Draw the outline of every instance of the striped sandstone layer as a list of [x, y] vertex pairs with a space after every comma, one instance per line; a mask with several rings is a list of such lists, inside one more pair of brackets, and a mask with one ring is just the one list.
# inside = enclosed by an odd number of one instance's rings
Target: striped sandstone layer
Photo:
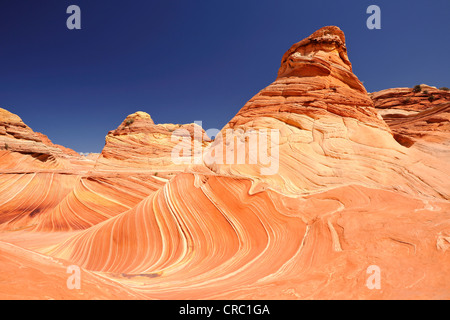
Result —
[[[235, 156], [239, 153], [233, 146], [234, 140], [246, 141], [245, 131], [252, 129], [274, 129], [280, 131], [279, 170], [271, 175], [260, 174], [264, 165], [207, 163], [194, 166], [171, 163], [171, 153], [178, 139], [171, 139], [181, 127], [190, 147], [200, 141], [206, 153], [216, 150], [221, 141], [195, 137], [195, 125], [155, 125], [148, 114], [140, 112], [128, 116], [118, 128], [107, 135], [105, 147], [98, 160], [59, 160], [65, 167], [31, 166], [26, 170], [14, 169], [19, 164], [26, 169], [28, 156], [16, 151], [4, 150], [10, 158], [0, 162], [11, 168], [0, 173], [0, 273], [4, 278], [0, 283], [0, 298], [71, 299], [436, 299], [450, 299], [450, 271], [444, 267], [450, 263], [450, 209], [448, 175], [447, 108], [441, 104], [417, 110], [416, 118], [391, 118], [379, 112], [383, 101], [368, 94], [352, 71], [342, 31], [336, 27], [324, 27], [293, 46], [283, 57], [277, 79], [248, 102], [221, 132]], [[67, 289], [65, 268], [71, 264], [82, 269], [81, 291]], [[381, 269], [381, 290], [366, 287], [369, 267], [374, 265]], [[403, 134], [415, 142], [407, 145], [397, 135]], [[23, 138], [30, 131], [20, 126]], [[384, 109], [397, 109], [395, 103]], [[423, 137], [413, 133], [425, 130]], [[226, 129], [237, 129], [229, 136]]]
[[[279, 134], [279, 154], [276, 159], [279, 167], [276, 174], [261, 175], [261, 169], [267, 166], [261, 161], [256, 164], [215, 163], [209, 158], [204, 162], [210, 169], [221, 175], [243, 176], [260, 181], [262, 188], [270, 188], [294, 194], [303, 193], [312, 193], [350, 184], [359, 184], [366, 187], [399, 191], [416, 196], [449, 198], [449, 186], [441, 177], [450, 175], [449, 158], [439, 158], [417, 149], [408, 149], [395, 139], [392, 130], [378, 113], [364, 87], [354, 74], [347, 53], [344, 34], [339, 28], [331, 26], [320, 29], [307, 38], [295, 44], [284, 54], [276, 80], [253, 97], [221, 131], [222, 140], [217, 139], [206, 149], [212, 154], [226, 144], [227, 150], [239, 154], [245, 153], [245, 142], [237, 147], [232, 141], [246, 139], [245, 134], [251, 130], [277, 130]], [[227, 133], [232, 128], [233, 134]]]

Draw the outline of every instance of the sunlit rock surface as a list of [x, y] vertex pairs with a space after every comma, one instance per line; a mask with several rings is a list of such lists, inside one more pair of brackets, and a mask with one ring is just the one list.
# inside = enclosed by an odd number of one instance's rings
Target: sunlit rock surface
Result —
[[[352, 71], [343, 33], [338, 27], [324, 27], [290, 48], [283, 57], [277, 79], [250, 100], [222, 130], [222, 137], [212, 141], [195, 125], [155, 124], [148, 113], [137, 112], [127, 117], [117, 129], [109, 132], [101, 155], [80, 155], [53, 144], [43, 135], [35, 133], [14, 114], [0, 108], [0, 192], [0, 298], [5, 299], [450, 299], [450, 249], [449, 118], [448, 93], [426, 85], [427, 93], [413, 93], [411, 88], [397, 88], [369, 94]], [[277, 170], [267, 175], [261, 171], [271, 165], [258, 159], [254, 165], [249, 130], [276, 130], [279, 134], [279, 152], [272, 157]], [[200, 162], [174, 163], [173, 151], [175, 147], [198, 148], [205, 153]], [[67, 267], [75, 265], [81, 269], [81, 289], [69, 290]], [[370, 266], [377, 266], [381, 272], [380, 289], [371, 289], [366, 285]], [[224, 150], [235, 159], [244, 152], [245, 163], [211, 161]]]
[[99, 158], [97, 159], [96, 168], [122, 170], [130, 167], [143, 169], [150, 168], [160, 168], [164, 170], [184, 170], [184, 164], [178, 165], [172, 161], [172, 149], [183, 141], [184, 136], [188, 138], [186, 142], [186, 147], [193, 147], [194, 142], [199, 143], [201, 148], [207, 145], [210, 141], [203, 129], [199, 126], [195, 124], [186, 124], [182, 125], [174, 124], [155, 124], [149, 114], [140, 111], [128, 116], [116, 130], [110, 131], [106, 137], [106, 144]]
[[76, 159], [80, 157], [78, 153], [68, 148], [58, 145], [53, 144], [48, 137], [41, 133], [35, 132], [24, 123], [21, 118], [5, 109], [0, 108], [0, 170], [25, 170], [29, 169], [30, 171], [42, 169], [64, 169], [70, 167], [69, 159]]
[[394, 134], [394, 138], [400, 143], [405, 146], [419, 149], [438, 158], [446, 160], [450, 159], [450, 91], [439, 89], [425, 85], [420, 85], [420, 91], [415, 92], [413, 88], [401, 88], [389, 89], [370, 94], [379, 113], [391, 129]]
[[[237, 153], [245, 152], [243, 144], [233, 150], [234, 139], [242, 140], [246, 132], [272, 129], [279, 131], [279, 149], [278, 170], [275, 175], [261, 175], [261, 169], [268, 166], [261, 161], [256, 165], [217, 163], [207, 160], [206, 165], [219, 174], [244, 176], [261, 181], [274, 189], [295, 194], [316, 192], [348, 184], [358, 184], [369, 187], [397, 190], [414, 195], [424, 195], [449, 199], [448, 183], [442, 179], [442, 175], [449, 175], [448, 158], [437, 158], [419, 150], [410, 150], [395, 140], [391, 129], [378, 113], [362, 84], [353, 73], [348, 58], [343, 31], [336, 27], [324, 27], [293, 46], [283, 56], [277, 79], [251, 99], [225, 127], [222, 131], [222, 141], [217, 140], [209, 146], [209, 150], [220, 148], [222, 144], [232, 145], [226, 150]], [[230, 128], [238, 133], [226, 134]]]

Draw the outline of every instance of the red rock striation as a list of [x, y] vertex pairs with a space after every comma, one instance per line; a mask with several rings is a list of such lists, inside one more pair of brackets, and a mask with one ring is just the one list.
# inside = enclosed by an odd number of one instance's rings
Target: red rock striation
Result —
[[[66, 149], [53, 145], [43, 136], [35, 133], [16, 116], [0, 108], [0, 145], [6, 142], [9, 146], [0, 153], [0, 271], [7, 281], [0, 281], [0, 298], [9, 299], [431, 299], [450, 299], [450, 254], [449, 152], [447, 93], [427, 87], [437, 100], [430, 99], [410, 89], [392, 89], [369, 95], [352, 71], [343, 33], [338, 27], [324, 27], [290, 48], [283, 57], [277, 79], [252, 98], [224, 128], [221, 135], [212, 142], [194, 125], [155, 124], [148, 114], [140, 112], [129, 115], [117, 129], [108, 133], [104, 149], [98, 158], [77, 157]], [[279, 133], [279, 152], [272, 154], [277, 171], [265, 175], [260, 170], [272, 164], [262, 162], [249, 130], [274, 130]], [[181, 143], [184, 147], [201, 147], [205, 153], [203, 163], [187, 164], [173, 163], [172, 152]], [[80, 291], [67, 289], [67, 265], [78, 265], [83, 272]], [[381, 269], [381, 290], [366, 287], [369, 267], [375, 265]], [[225, 148], [226, 163], [214, 162]], [[400, 104], [406, 94], [410, 103]], [[235, 161], [243, 154], [246, 163]], [[41, 154], [53, 157], [43, 161]]]
[[48, 137], [40, 133], [36, 133], [22, 121], [20, 117], [4, 109], [0, 108], [0, 169], [18, 170], [34, 169], [32, 170], [51, 168], [68, 168], [67, 159], [72, 158], [80, 158], [79, 154], [72, 150], [52, 143]]
[[[450, 261], [446, 252], [450, 247], [450, 206], [448, 202], [423, 201], [391, 192], [357, 186], [348, 186], [305, 197], [289, 197], [273, 191], [254, 192], [251, 180], [226, 177], [193, 175], [186, 173], [177, 176], [161, 189], [145, 199], [136, 207], [103, 223], [75, 235], [45, 253], [57, 258], [70, 261], [86, 269], [99, 272], [104, 276], [127, 285], [134, 290], [151, 298], [164, 299], [293, 299], [317, 298], [345, 299], [438, 298], [449, 297], [448, 286], [443, 279], [449, 279], [450, 272], [441, 267]], [[379, 265], [383, 273], [383, 290], [370, 290], [365, 285], [368, 266]]]
[[[390, 128], [378, 113], [364, 87], [353, 73], [347, 54], [344, 33], [338, 28], [333, 26], [320, 29], [307, 38], [293, 45], [283, 56], [277, 79], [250, 99], [222, 131], [222, 140], [218, 139], [206, 149], [212, 155], [226, 143], [226, 151], [237, 154], [245, 153], [246, 144], [237, 145], [234, 141], [247, 139], [245, 131], [271, 129], [279, 131], [279, 158], [274, 160], [280, 166], [274, 175], [261, 175], [261, 168], [266, 167], [262, 161], [255, 165], [222, 162], [218, 164], [211, 155], [204, 163], [218, 174], [245, 176], [262, 182], [262, 188], [268, 187], [295, 194], [316, 192], [348, 184], [359, 184], [368, 187], [398, 190], [415, 195], [439, 196], [448, 199], [449, 189], [447, 184], [439, 177], [450, 174], [446, 159], [431, 157], [425, 153], [410, 150], [396, 141]], [[227, 135], [229, 129], [236, 131]]]
[[44, 144], [48, 146], [53, 148], [55, 147], [61, 150], [64, 154], [76, 157], [80, 157], [80, 154], [73, 150], [69, 148], [65, 147], [61, 145], [53, 144], [53, 142], [45, 135], [39, 132], [36, 132], [36, 134], [41, 140]]
[[155, 124], [149, 114], [140, 111], [128, 116], [116, 130], [110, 131], [106, 137], [105, 147], [97, 161], [97, 168], [106, 168], [110, 167], [119, 169], [129, 167], [139, 168], [183, 169], [183, 165], [176, 165], [172, 160], [172, 151], [177, 144], [179, 144], [183, 137], [189, 137], [188, 146], [194, 148], [194, 143], [199, 143], [201, 148], [207, 145], [210, 141], [203, 129], [195, 124], [186, 124], [182, 125], [174, 124]]
[[403, 145], [410, 147], [417, 148], [427, 153], [431, 153], [437, 158], [446, 159], [450, 159], [449, 149], [450, 143], [450, 91], [439, 89], [425, 85], [420, 85], [419, 89], [409, 88], [397, 88], [384, 90], [370, 94], [379, 113], [392, 130], [397, 141]]
[[407, 115], [426, 110], [440, 105], [450, 101], [450, 91], [422, 84], [412, 88], [395, 88], [383, 90], [378, 92], [371, 93], [368, 95], [372, 98], [374, 105], [382, 115], [390, 114]]

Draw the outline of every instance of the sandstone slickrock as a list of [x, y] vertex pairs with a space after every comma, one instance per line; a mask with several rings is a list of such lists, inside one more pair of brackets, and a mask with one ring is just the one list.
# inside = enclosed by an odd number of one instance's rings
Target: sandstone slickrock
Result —
[[0, 299], [5, 300], [15, 299], [20, 300], [59, 299], [68, 299], [72, 300], [79, 299], [83, 300], [90, 299], [144, 299], [146, 298], [124, 287], [118, 286], [116, 282], [111, 281], [86, 270], [82, 270], [84, 279], [83, 286], [78, 290], [68, 290], [64, 284], [67, 280], [67, 270], [69, 263], [62, 261], [57, 261], [53, 258], [46, 257], [42, 255], [32, 251], [0, 241], [0, 260], [1, 270], [3, 275], [8, 275], [8, 278], [2, 278], [0, 282]]
[[[216, 176], [205, 177], [186, 173], [178, 175], [162, 188], [131, 210], [74, 236], [45, 253], [60, 259], [71, 261], [89, 270], [99, 271], [102, 275], [126, 284], [135, 290], [152, 298], [177, 299], [188, 297], [192, 299], [224, 299], [373, 298], [388, 298], [448, 297], [448, 285], [438, 279], [449, 279], [450, 272], [441, 266], [449, 262], [447, 247], [438, 250], [438, 241], [447, 242], [450, 228], [450, 204], [446, 202], [427, 202], [385, 191], [349, 186], [310, 196], [294, 198], [270, 191], [252, 194], [250, 180]], [[365, 286], [366, 268], [373, 264], [379, 265], [386, 276], [382, 292], [370, 290]]]
[[40, 133], [36, 133], [24, 123], [20, 117], [4, 109], [0, 108], [0, 169], [21, 169], [32, 168], [36, 169], [53, 168], [68, 168], [68, 158], [75, 157], [81, 156], [73, 150], [52, 143], [48, 137]]
[[413, 88], [397, 88], [384, 90], [370, 94], [379, 113], [390, 127], [393, 132], [396, 139], [400, 143], [408, 147], [417, 148], [429, 154], [433, 154], [436, 158], [446, 160], [450, 159], [449, 149], [450, 141], [450, 91], [440, 89], [422, 84], [420, 88], [421, 91], [415, 92]]
[[156, 190], [166, 182], [164, 177], [157, 178], [152, 175], [143, 175], [138, 172], [129, 174], [111, 173], [99, 173], [93, 172], [95, 161], [83, 157], [71, 149], [54, 144], [43, 134], [35, 132], [30, 128], [17, 116], [4, 109], [0, 109], [0, 128], [4, 128], [0, 137], [0, 142], [5, 141], [5, 150], [0, 151], [0, 230], [11, 231], [23, 230], [46, 231], [67, 231], [85, 229], [127, 210]]
[[[214, 163], [213, 157], [207, 158], [206, 165], [219, 174], [243, 176], [258, 180], [278, 190], [295, 194], [316, 192], [348, 184], [360, 184], [364, 186], [397, 190], [416, 195], [449, 198], [448, 182], [441, 180], [442, 175], [449, 175], [448, 158], [436, 158], [424, 153], [404, 147], [395, 140], [389, 127], [378, 113], [364, 87], [354, 74], [347, 53], [344, 34], [339, 28], [333, 26], [320, 29], [307, 38], [292, 46], [283, 56], [277, 79], [253, 97], [221, 131], [222, 139], [216, 139], [207, 149], [212, 154], [224, 144], [231, 153], [240, 154], [245, 153], [246, 143], [234, 144], [235, 139], [245, 140], [245, 132], [272, 129], [279, 131], [279, 158], [273, 160], [279, 163], [277, 174], [264, 176], [260, 173], [264, 163], [258, 160], [258, 166], [243, 164]], [[232, 134], [226, 134], [232, 128]]]
[[55, 147], [59, 149], [65, 154], [70, 155], [75, 157], [79, 157], [80, 155], [75, 151], [71, 149], [60, 145], [54, 144], [53, 143], [47, 136], [39, 132], [36, 132], [37, 135], [45, 145], [52, 147]]
[[[172, 124], [155, 124], [148, 113], [140, 111], [128, 116], [116, 130], [110, 131], [106, 137], [105, 147], [97, 161], [96, 168], [103, 168], [112, 167], [117, 169], [131, 167], [173, 169], [184, 169], [183, 165], [176, 165], [172, 160], [172, 149], [180, 142], [177, 137], [181, 138], [185, 136], [190, 137], [189, 145], [197, 142], [203, 147], [207, 145], [210, 141], [203, 129], [195, 124], [186, 124], [182, 125]], [[197, 137], [195, 130], [199, 132]]]
[[[276, 80], [251, 99], [223, 129], [220, 137], [211, 142], [195, 125], [155, 124], [148, 113], [137, 112], [128, 116], [117, 129], [108, 133], [101, 156], [90, 159], [49, 143], [45, 136], [35, 133], [16, 116], [0, 108], [0, 144], [8, 142], [8, 150], [0, 150], [0, 271], [9, 281], [0, 281], [0, 298], [15, 299], [324, 299], [450, 299], [450, 250], [449, 117], [448, 95], [441, 90], [423, 86], [434, 99], [406, 88], [391, 89], [369, 94], [353, 72], [348, 56], [343, 32], [338, 27], [324, 27], [291, 47], [283, 57]], [[247, 132], [251, 130], [278, 130], [280, 137], [278, 172], [263, 175], [260, 170], [268, 165], [260, 159], [255, 163], [215, 163], [210, 161], [224, 149], [236, 158], [244, 152], [246, 161], [252, 160]], [[200, 144], [206, 155], [201, 164], [174, 164], [170, 153], [183, 136], [187, 148]], [[78, 265], [83, 271], [81, 292], [66, 289], [67, 265]], [[368, 266], [381, 268], [381, 290], [371, 290], [366, 286]], [[39, 158], [41, 154], [52, 156], [51, 165]]]
[[[375, 106], [382, 115], [389, 114], [393, 115], [395, 114], [404, 115], [413, 114], [417, 112], [423, 111], [450, 101], [450, 91], [448, 90], [441, 89], [423, 84], [419, 85], [419, 91], [414, 88], [397, 88], [387, 89], [369, 94], [373, 101]], [[410, 111], [408, 113], [404, 111]]]

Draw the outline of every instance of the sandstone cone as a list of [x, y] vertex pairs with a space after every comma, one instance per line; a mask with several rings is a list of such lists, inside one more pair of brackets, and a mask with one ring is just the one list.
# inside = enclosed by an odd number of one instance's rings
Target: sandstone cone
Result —
[[[260, 162], [256, 165], [228, 163], [224, 160], [219, 164], [206, 157], [205, 164], [217, 173], [251, 177], [263, 182], [262, 187], [266, 185], [284, 192], [297, 193], [310, 193], [347, 184], [359, 184], [370, 187], [398, 190], [408, 193], [448, 198], [448, 188], [439, 177], [443, 174], [449, 174], [445, 159], [437, 159], [409, 150], [395, 140], [389, 127], [374, 107], [373, 103], [362, 84], [352, 72], [352, 67], [348, 58], [344, 34], [339, 28], [333, 26], [320, 29], [307, 38], [293, 45], [283, 56], [277, 79], [252, 98], [222, 130], [222, 139], [217, 139], [207, 149], [207, 153], [213, 154], [225, 144], [227, 151], [238, 155], [247, 152], [245, 142], [238, 145], [235, 141], [244, 141], [249, 130], [275, 129], [279, 131], [279, 158], [272, 159], [279, 167], [275, 174], [263, 175], [262, 170], [266, 165]], [[226, 132], [230, 129], [235, 130], [231, 135]], [[417, 158], [423, 161], [417, 166]]]

